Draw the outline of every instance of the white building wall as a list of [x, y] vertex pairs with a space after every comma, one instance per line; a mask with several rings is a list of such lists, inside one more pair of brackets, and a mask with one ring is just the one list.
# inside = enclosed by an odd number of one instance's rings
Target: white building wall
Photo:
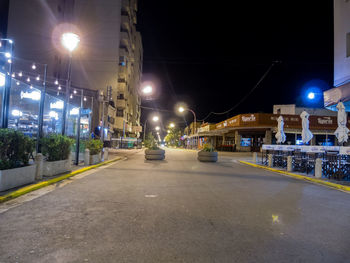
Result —
[[334, 86], [339, 86], [349, 81], [350, 81], [350, 56], [346, 53], [350, 53], [350, 36], [346, 34], [350, 34], [350, 0], [334, 0]]

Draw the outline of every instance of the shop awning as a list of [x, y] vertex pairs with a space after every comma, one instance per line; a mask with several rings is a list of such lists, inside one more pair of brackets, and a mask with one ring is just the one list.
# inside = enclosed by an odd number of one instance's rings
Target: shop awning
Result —
[[324, 106], [329, 109], [335, 111], [337, 111], [336, 107], [339, 101], [343, 102], [345, 107], [346, 107], [346, 111], [350, 112], [350, 82], [335, 88], [333, 88], [324, 92]]

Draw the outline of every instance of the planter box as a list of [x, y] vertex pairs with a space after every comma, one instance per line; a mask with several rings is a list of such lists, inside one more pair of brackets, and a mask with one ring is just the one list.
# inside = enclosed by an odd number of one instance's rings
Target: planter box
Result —
[[94, 155], [90, 155], [89, 165], [93, 165], [101, 162], [101, 153]]
[[165, 150], [160, 149], [158, 150], [152, 150], [146, 149], [145, 152], [145, 159], [148, 160], [164, 160], [165, 158]]
[[57, 161], [50, 162], [46, 161], [43, 164], [43, 176], [52, 176], [63, 173], [72, 171], [71, 166], [71, 160], [69, 157], [69, 159]]
[[13, 188], [32, 183], [35, 181], [36, 167], [35, 163], [34, 165], [26, 166], [24, 167], [5, 170], [0, 170], [0, 191], [4, 191]]
[[218, 158], [218, 152], [213, 152], [199, 151], [198, 154], [198, 160], [202, 162], [217, 162]]

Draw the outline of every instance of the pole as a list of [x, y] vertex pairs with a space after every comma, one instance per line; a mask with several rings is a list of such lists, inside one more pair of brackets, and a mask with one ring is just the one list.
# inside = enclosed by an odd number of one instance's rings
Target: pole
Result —
[[[194, 131], [195, 135], [197, 131], [196, 122], [196, 115], [194, 111], [190, 109], [187, 109], [193, 114], [194, 118]], [[198, 141], [197, 144], [196, 148], [198, 148]], [[196, 138], [196, 137], [197, 136], [193, 137]]]
[[104, 110], [105, 112], [104, 106], [104, 102], [105, 104], [104, 98], [102, 98], [102, 124], [101, 131], [102, 129], [101, 138], [102, 144], [104, 141]]
[[41, 153], [41, 149], [40, 140], [43, 136], [43, 126], [44, 108], [45, 103], [46, 87], [46, 82], [47, 68], [47, 64], [45, 64], [44, 67], [44, 76], [43, 89], [41, 93], [40, 101], [39, 116], [38, 131], [37, 136], [36, 151], [37, 153]]
[[62, 117], [63, 117], [62, 124], [62, 135], [65, 135], [66, 128], [68, 115], [67, 112], [70, 93], [71, 77], [71, 69], [72, 59], [72, 55], [70, 52], [69, 57], [68, 70], [67, 74], [67, 78], [66, 93], [65, 100]]
[[143, 141], [145, 141], [146, 130], [147, 124], [147, 120], [149, 119], [146, 119], [145, 123], [144, 128]]
[[80, 125], [81, 113], [83, 106], [83, 90], [81, 90], [81, 104], [79, 110], [77, 124], [76, 144], [76, 152], [75, 161], [75, 165], [78, 165], [79, 163], [79, 158], [80, 140]]
[[[9, 108], [10, 94], [12, 78], [12, 63], [8, 63], [9, 65], [8, 70], [9, 68], [8, 75], [6, 71], [4, 72], [5, 76], [5, 89], [3, 95], [2, 108], [3, 106], [2, 113], [2, 128], [7, 128], [8, 126]], [[10, 52], [12, 57], [13, 53], [13, 44], [11, 44], [11, 50]]]

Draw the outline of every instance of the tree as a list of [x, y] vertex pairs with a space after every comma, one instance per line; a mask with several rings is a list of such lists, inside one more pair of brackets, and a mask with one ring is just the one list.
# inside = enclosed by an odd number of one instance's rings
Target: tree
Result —
[[170, 146], [179, 146], [180, 139], [182, 135], [181, 131], [180, 129], [172, 128], [174, 129], [169, 129], [168, 133], [165, 137], [165, 142]]

